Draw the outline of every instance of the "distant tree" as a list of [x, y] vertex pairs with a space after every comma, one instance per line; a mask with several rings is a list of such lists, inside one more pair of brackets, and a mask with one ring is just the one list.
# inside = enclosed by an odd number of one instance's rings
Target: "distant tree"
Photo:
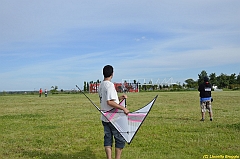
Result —
[[228, 76], [225, 74], [221, 73], [221, 75], [217, 77], [218, 83], [219, 81], [219, 86], [217, 87], [222, 88], [227, 88], [227, 87], [229, 84]]
[[87, 81], [87, 91], [89, 91], [89, 83]]
[[182, 86], [180, 82], [176, 82], [177, 84], [177, 88], [182, 89]]
[[184, 82], [182, 85], [183, 88], [187, 87], [187, 86]]
[[240, 84], [240, 72], [236, 79], [236, 83], [239, 84]]
[[229, 80], [229, 84], [236, 84], [237, 82], [236, 78], [237, 80], [236, 75], [234, 72], [233, 75], [232, 73], [229, 77], [228, 75]]
[[163, 87], [164, 88], [168, 88], [169, 86], [164, 84]]
[[[217, 77], [215, 73], [211, 73], [209, 76], [209, 79], [212, 85], [218, 86], [218, 88], [225, 88], [234, 89], [239, 88], [240, 80], [240, 72], [238, 76], [237, 77], [235, 73], [234, 73], [230, 75], [229, 75], [222, 73], [218, 76]], [[197, 75], [199, 76], [198, 83], [201, 83], [202, 82], [204, 77], [207, 76], [206, 70], [205, 72], [204, 70], [199, 74]]]
[[53, 88], [49, 91], [53, 94], [56, 93], [58, 88], [58, 86], [53, 86], [50, 88]]
[[212, 85], [218, 86], [218, 82], [217, 77], [215, 73], [211, 73], [209, 76], [209, 79]]
[[197, 82], [192, 79], [187, 79], [186, 81], [185, 79], [186, 86], [189, 88], [195, 88], [197, 86]]
[[174, 84], [173, 83], [172, 88], [175, 90], [179, 89], [178, 90], [182, 88], [181, 84], [179, 83], [181, 82], [176, 82], [176, 84]]
[[146, 92], [147, 88], [146, 85], [142, 85], [142, 90], [145, 90]]
[[204, 77], [208, 76], [207, 75], [207, 72], [204, 70], [202, 70], [200, 74], [198, 74], [199, 79], [198, 80], [198, 85], [199, 85], [204, 82]]
[[162, 89], [162, 85], [159, 85], [159, 89], [161, 90]]
[[152, 89], [155, 90], [158, 88], [158, 85], [154, 84], [156, 85], [152, 85]]
[[84, 81], [84, 91], [87, 91], [87, 83], [88, 82]]

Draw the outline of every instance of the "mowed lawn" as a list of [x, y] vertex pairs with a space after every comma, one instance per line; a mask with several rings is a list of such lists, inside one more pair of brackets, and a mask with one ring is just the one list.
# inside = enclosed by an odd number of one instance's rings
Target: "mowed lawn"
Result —
[[[196, 159], [206, 157], [211, 157], [223, 155], [236, 156], [240, 156], [240, 91], [234, 91], [212, 92], [214, 100], [212, 104], [214, 117], [212, 123], [207, 113], [205, 122], [200, 122], [201, 117], [199, 103], [199, 93], [195, 91], [187, 92], [160, 92], [128, 93], [127, 106], [131, 112], [145, 105], [157, 95], [159, 96], [147, 118], [130, 145], [126, 145], [123, 151], [122, 159], [163, 159], [161, 158], [183, 159], [187, 158]], [[84, 95], [80, 94], [61, 94], [57, 95], [49, 95], [47, 98], [43, 97], [39, 98], [38, 95], [10, 95], [0, 96], [0, 158], [3, 159], [25, 158], [60, 159], [76, 158], [89, 159], [105, 159], [105, 154], [103, 144], [103, 129], [100, 119], [100, 114]], [[97, 94], [87, 94], [93, 101], [97, 105], [99, 105], [99, 99]]]

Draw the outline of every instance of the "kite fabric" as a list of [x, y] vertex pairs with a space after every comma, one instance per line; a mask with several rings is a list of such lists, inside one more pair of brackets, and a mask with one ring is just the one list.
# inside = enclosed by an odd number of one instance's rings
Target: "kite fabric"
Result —
[[[147, 116], [151, 109], [158, 96], [157, 95], [154, 99], [145, 106], [138, 110], [130, 113], [127, 116], [122, 110], [114, 108], [109, 111], [106, 111], [100, 110], [102, 114], [106, 117], [106, 119], [114, 125], [114, 126], [120, 133], [128, 144], [130, 144], [137, 132]], [[120, 105], [126, 107], [126, 99], [123, 99], [120, 103]]]
[[[152, 107], [158, 96], [158, 95], [151, 101], [145, 106], [133, 112], [131, 112], [127, 115], [125, 114], [123, 110], [118, 109], [114, 108], [108, 111], [101, 110], [82, 90], [76, 85], [76, 86], [80, 91], [80, 92], [84, 94], [87, 99], [91, 102], [102, 115], [106, 117], [107, 120], [113, 124], [113, 125], [119, 132], [123, 137], [128, 144], [130, 144], [137, 132], [149, 113]], [[124, 107], [126, 107], [126, 99], [123, 99], [119, 104]]]

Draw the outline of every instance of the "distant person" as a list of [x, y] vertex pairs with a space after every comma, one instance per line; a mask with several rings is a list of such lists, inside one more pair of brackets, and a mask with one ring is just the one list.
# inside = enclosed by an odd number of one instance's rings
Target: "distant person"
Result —
[[48, 93], [46, 88], [44, 93], [45, 95], [45, 97], [47, 97]]
[[208, 77], [204, 77], [204, 81], [203, 83], [199, 85], [198, 91], [200, 92], [200, 104], [202, 116], [202, 119], [199, 121], [204, 121], [205, 119], [205, 115], [206, 109], [208, 110], [210, 118], [210, 122], [211, 121], [213, 120], [213, 116], [212, 111], [211, 103], [213, 100], [213, 98], [211, 96], [212, 85], [209, 83], [209, 79]]
[[[118, 95], [114, 85], [111, 81], [113, 77], [113, 67], [109, 65], [106, 65], [103, 69], [104, 80], [101, 83], [99, 87], [99, 96], [100, 100], [101, 110], [108, 111], [114, 108], [120, 109], [123, 110], [126, 115], [130, 112], [129, 111], [128, 109], [120, 105], [119, 104], [119, 100], [126, 98], [128, 97], [125, 95], [118, 97]], [[107, 158], [108, 159], [112, 159], [112, 151], [113, 137], [114, 135], [115, 143], [115, 159], [120, 159], [122, 151], [125, 145], [125, 141], [124, 139], [112, 124], [107, 120], [105, 116], [102, 115], [101, 117], [103, 128], [104, 126], [104, 145]]]
[[40, 87], [39, 93], [39, 97], [41, 97], [42, 93], [42, 89]]

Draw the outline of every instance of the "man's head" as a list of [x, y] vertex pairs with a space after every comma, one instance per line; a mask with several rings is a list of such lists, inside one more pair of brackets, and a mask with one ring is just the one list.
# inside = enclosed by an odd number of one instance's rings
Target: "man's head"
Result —
[[204, 78], [204, 82], [209, 82], [209, 78], [205, 76]]
[[110, 65], [106, 65], [105, 67], [104, 65], [103, 72], [104, 78], [105, 78], [109, 77], [113, 75], [113, 67]]

